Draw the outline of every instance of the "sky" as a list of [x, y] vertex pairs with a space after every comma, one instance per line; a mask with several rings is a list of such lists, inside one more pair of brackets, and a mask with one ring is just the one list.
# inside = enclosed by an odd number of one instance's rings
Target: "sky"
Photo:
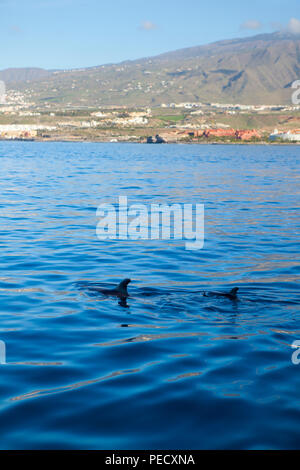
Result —
[[100, 65], [107, 63], [115, 63], [125, 60], [151, 56], [182, 48], [205, 44], [215, 41], [284, 30], [300, 34], [300, 17], [299, 0], [252, 0], [248, 2], [241, 0], [215, 0], [210, 2], [205, 0], [41, 0], [0, 0], [0, 39], [1, 43], [0, 70], [12, 67], [40, 67], [48, 69], [66, 69]]

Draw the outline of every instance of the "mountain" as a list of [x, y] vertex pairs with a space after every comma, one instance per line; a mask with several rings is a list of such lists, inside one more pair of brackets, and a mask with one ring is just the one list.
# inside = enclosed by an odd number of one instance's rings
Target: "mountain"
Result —
[[53, 73], [41, 68], [10, 68], [0, 71], [0, 80], [5, 81], [6, 84], [19, 82], [34, 81], [47, 78]]
[[48, 104], [80, 106], [121, 105], [159, 105], [163, 103], [182, 102], [209, 102], [255, 104], [291, 104], [291, 85], [294, 80], [300, 79], [300, 36], [286, 33], [273, 33], [250, 37], [216, 42], [208, 45], [187, 48], [162, 54], [154, 57], [88, 68], [62, 71], [45, 71], [41, 69], [27, 69], [18, 75], [17, 70], [11, 72], [8, 87], [23, 92], [28, 99], [38, 104]]

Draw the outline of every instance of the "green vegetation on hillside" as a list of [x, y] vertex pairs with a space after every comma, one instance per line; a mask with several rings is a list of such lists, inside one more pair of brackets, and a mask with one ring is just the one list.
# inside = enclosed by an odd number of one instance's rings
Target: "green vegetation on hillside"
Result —
[[163, 103], [204, 102], [255, 104], [291, 104], [291, 84], [299, 78], [299, 61], [300, 39], [296, 36], [275, 33], [267, 35], [231, 40], [177, 51], [151, 58], [85, 69], [68, 71], [59, 71], [49, 74], [40, 71], [28, 74], [23, 71], [21, 76], [34, 77], [30, 80], [13, 82], [13, 77], [19, 78], [18, 72], [9, 71], [10, 81], [7, 87], [22, 92], [28, 101], [44, 105], [56, 103], [61, 106], [92, 106], [96, 107], [108, 105], [143, 106], [158, 106]]

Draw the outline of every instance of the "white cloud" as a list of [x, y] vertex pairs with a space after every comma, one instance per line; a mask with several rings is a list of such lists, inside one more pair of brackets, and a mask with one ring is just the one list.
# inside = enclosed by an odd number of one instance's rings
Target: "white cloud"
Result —
[[300, 34], [300, 20], [299, 20], [295, 18], [291, 18], [287, 26], [288, 33], [289, 32], [293, 34]]
[[262, 29], [262, 25], [263, 26], [261, 22], [256, 20], [247, 20], [242, 24], [240, 28], [243, 30], [258, 30]]
[[148, 31], [153, 30], [157, 28], [157, 25], [150, 21], [143, 21], [141, 25], [141, 29], [146, 30], [144, 31]]

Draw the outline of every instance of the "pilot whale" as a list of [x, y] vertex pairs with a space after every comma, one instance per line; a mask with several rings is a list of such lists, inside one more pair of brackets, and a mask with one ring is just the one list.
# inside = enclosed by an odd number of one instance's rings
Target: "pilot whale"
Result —
[[203, 295], [204, 296], [213, 296], [226, 297], [232, 300], [238, 299], [237, 298], [237, 293], [239, 289], [240, 288], [236, 287], [229, 292], [207, 292], [209, 293], [204, 292]]
[[98, 287], [94, 287], [90, 290], [94, 290], [101, 293], [105, 295], [118, 297], [121, 299], [125, 299], [129, 296], [127, 288], [128, 285], [131, 281], [132, 280], [127, 278], [125, 279], [119, 283], [119, 285], [112, 289], [107, 289]]

